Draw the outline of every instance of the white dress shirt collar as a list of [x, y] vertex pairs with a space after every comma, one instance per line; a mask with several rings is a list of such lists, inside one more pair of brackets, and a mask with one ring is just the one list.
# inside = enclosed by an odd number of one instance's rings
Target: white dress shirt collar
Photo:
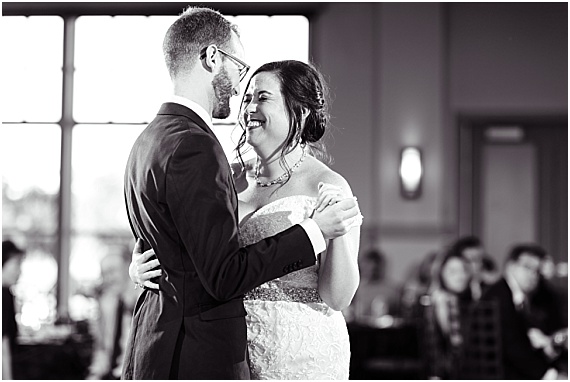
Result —
[[213, 130], [213, 124], [211, 116], [207, 112], [202, 106], [195, 102], [183, 97], [175, 95], [171, 95], [167, 98], [166, 102], [176, 103], [188, 108], [194, 112]]

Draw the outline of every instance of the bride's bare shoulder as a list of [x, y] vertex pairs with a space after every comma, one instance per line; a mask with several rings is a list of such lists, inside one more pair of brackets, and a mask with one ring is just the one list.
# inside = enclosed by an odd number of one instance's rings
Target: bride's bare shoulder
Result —
[[324, 163], [319, 160], [315, 158], [311, 158], [314, 159], [310, 161], [311, 165], [309, 167], [309, 176], [307, 177], [312, 183], [312, 187], [318, 187], [319, 182], [328, 183], [340, 187], [346, 191], [350, 195], [352, 194], [350, 186], [346, 179], [340, 174], [332, 169]]

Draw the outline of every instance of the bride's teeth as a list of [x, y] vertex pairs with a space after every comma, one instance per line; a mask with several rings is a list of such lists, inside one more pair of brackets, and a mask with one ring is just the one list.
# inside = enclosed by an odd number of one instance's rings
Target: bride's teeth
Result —
[[247, 126], [250, 127], [256, 127], [261, 126], [261, 123], [258, 121], [249, 121]]

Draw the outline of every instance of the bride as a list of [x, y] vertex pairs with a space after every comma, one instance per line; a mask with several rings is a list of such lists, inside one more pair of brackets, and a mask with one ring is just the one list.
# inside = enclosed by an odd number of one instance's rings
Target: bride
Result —
[[[314, 156], [321, 151], [320, 141], [326, 130], [328, 120], [325, 84], [320, 74], [312, 66], [298, 61], [291, 60], [267, 63], [255, 71], [248, 85], [241, 107], [240, 124], [244, 130], [237, 147], [239, 163], [232, 165], [239, 200], [240, 238], [243, 247], [282, 231], [310, 216], [314, 212], [353, 194], [346, 180]], [[268, 282], [252, 290], [244, 296], [251, 377], [255, 379], [349, 379], [350, 348], [347, 327], [341, 311], [349, 305], [359, 285], [358, 256], [360, 229], [359, 225], [350, 230], [348, 234], [330, 241], [315, 265]], [[151, 270], [159, 264], [157, 260], [147, 261], [155, 253], [151, 250], [141, 254], [135, 249], [129, 272], [132, 280], [150, 287], [159, 288], [150, 279], [161, 274], [161, 270]], [[256, 158], [245, 162], [241, 159], [242, 149], [246, 142], [255, 150]]]

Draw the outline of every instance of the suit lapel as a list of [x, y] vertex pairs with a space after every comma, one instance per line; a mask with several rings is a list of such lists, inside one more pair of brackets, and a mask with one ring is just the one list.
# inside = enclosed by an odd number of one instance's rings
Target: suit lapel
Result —
[[[218, 138], [215, 134], [210, 128], [206, 122], [193, 111], [186, 106], [171, 102], [163, 103], [157, 115], [174, 115], [183, 116], [188, 118], [203, 130], [212, 136], [219, 142]], [[230, 182], [236, 198], [235, 203], [237, 207], [237, 191], [235, 185], [233, 174], [233, 171], [228, 162], [228, 169], [231, 175], [230, 178]]]

